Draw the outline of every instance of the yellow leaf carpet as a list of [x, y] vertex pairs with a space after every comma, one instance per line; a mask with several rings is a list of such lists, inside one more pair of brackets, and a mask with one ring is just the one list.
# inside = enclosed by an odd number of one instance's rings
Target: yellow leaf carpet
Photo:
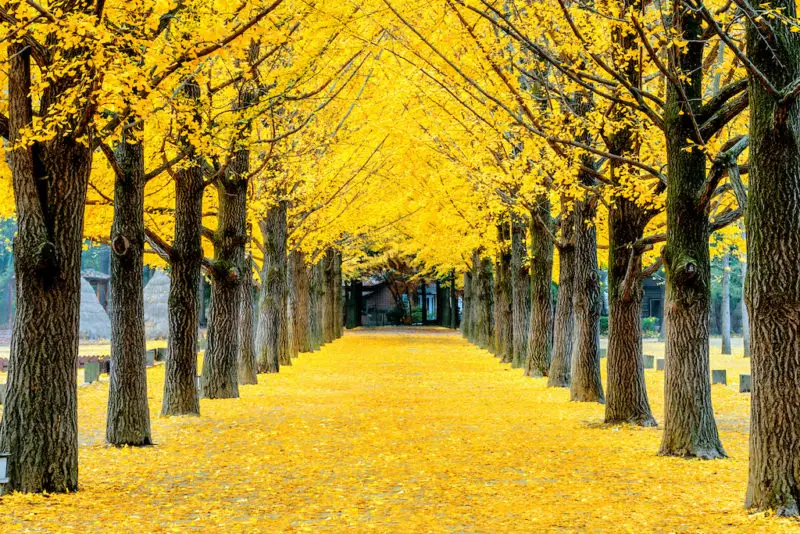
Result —
[[[800, 532], [800, 522], [747, 514], [742, 508], [747, 472], [748, 395], [739, 394], [735, 385], [713, 387], [714, 405], [729, 460], [709, 462], [657, 457], [661, 430], [604, 426], [602, 405], [568, 403], [568, 391], [545, 388], [546, 379], [529, 379], [447, 330], [434, 329], [358, 330], [312, 354], [303, 354], [277, 375], [260, 375], [259, 385], [242, 387], [240, 400], [202, 400], [200, 418], [159, 418], [164, 367], [152, 368], [148, 375], [155, 447], [117, 450], [104, 444], [107, 383], [98, 383], [79, 389], [80, 461], [80, 492], [72, 495], [13, 495], [0, 498], [0, 532], [399, 532]], [[646, 371], [653, 411], [661, 421], [663, 372]]]

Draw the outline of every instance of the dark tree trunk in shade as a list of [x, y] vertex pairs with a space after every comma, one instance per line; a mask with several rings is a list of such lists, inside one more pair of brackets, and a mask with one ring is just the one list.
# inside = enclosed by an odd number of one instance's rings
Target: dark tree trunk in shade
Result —
[[253, 260], [248, 254], [244, 261], [241, 283], [239, 287], [240, 294], [239, 302], [241, 317], [239, 332], [239, 344], [238, 381], [240, 385], [252, 385], [257, 384], [257, 359], [255, 347], [255, 302], [253, 282]]
[[595, 199], [587, 198], [575, 202], [575, 266], [573, 303], [574, 313], [574, 337], [571, 366], [570, 400], [581, 402], [605, 402], [601, 379], [599, 345], [599, 321], [601, 310], [601, 294], [597, 260], [596, 230], [594, 225], [596, 210]]
[[[760, 510], [775, 509], [778, 515], [800, 516], [800, 373], [800, 228], [800, 106], [793, 100], [781, 104], [766, 91], [759, 81], [751, 77], [749, 85], [750, 105], [750, 156], [749, 197], [746, 215], [748, 269], [745, 293], [751, 328], [752, 383], [749, 471], [746, 507]], [[800, 76], [800, 39], [789, 25], [777, 24], [769, 25], [774, 37], [765, 39], [760, 25], [747, 27], [747, 52], [752, 62], [777, 88], [792, 87]], [[796, 20], [797, 14], [795, 1], [779, 0], [770, 6], [791, 20]]]
[[458, 301], [456, 289], [455, 272], [451, 271], [449, 278], [449, 304], [451, 312], [449, 325], [451, 329], [459, 329], [459, 318]]
[[[78, 490], [78, 450], [76, 366], [78, 349], [80, 295], [80, 268], [84, 207], [93, 151], [75, 140], [73, 134], [59, 135], [44, 143], [35, 142], [31, 147], [18, 143], [32, 121], [30, 47], [20, 42], [8, 44], [8, 60], [6, 64], [9, 143], [5, 148], [11, 168], [18, 228], [14, 241], [14, 263], [17, 298], [10, 353], [10, 363], [0, 436], [0, 451], [9, 453], [8, 480], [2, 491], [44, 492], [70, 492]], [[57, 76], [44, 91], [40, 104], [45, 108], [76, 88], [75, 79]], [[78, 78], [92, 79], [95, 75], [83, 61], [78, 61]], [[83, 2], [67, 11], [95, 10], [94, 2]], [[68, 98], [83, 97], [80, 89]], [[94, 140], [89, 134], [85, 141], [90, 147]], [[78, 127], [70, 122], [65, 129]]]
[[322, 319], [322, 324], [323, 342], [327, 344], [336, 339], [335, 323], [336, 321], [336, 297], [334, 289], [335, 283], [335, 251], [331, 248], [327, 248], [321, 261], [323, 272]]
[[344, 317], [343, 278], [342, 267], [343, 259], [341, 251], [334, 249], [334, 273], [332, 290], [334, 295], [334, 333], [336, 339], [341, 338], [344, 332]]
[[530, 262], [531, 302], [530, 322], [528, 334], [526, 368], [524, 375], [534, 377], [548, 376], [552, 354], [553, 315], [552, 298], [552, 270], [554, 250], [554, 244], [552, 239], [553, 223], [550, 213], [550, 203], [546, 194], [537, 198], [535, 205], [531, 210], [531, 222], [529, 227], [531, 235]]
[[286, 360], [281, 360], [281, 354], [285, 348], [286, 339], [281, 332], [286, 329], [287, 309], [287, 256], [286, 252], [287, 232], [287, 201], [281, 201], [269, 208], [265, 217], [260, 223], [264, 244], [264, 258], [261, 277], [262, 285], [259, 300], [259, 313], [256, 342], [259, 373], [277, 373], [281, 364]]
[[521, 368], [526, 364], [527, 352], [528, 333], [530, 326], [530, 277], [527, 262], [526, 225], [517, 216], [513, 216], [512, 227], [511, 262], [510, 268], [512, 299], [512, 368]]
[[[175, 225], [173, 247], [170, 255], [171, 281], [168, 303], [169, 325], [168, 357], [165, 368], [165, 380], [162, 404], [162, 415], [199, 415], [199, 403], [197, 385], [197, 346], [200, 308], [199, 287], [201, 280], [201, 264], [203, 253], [201, 242], [202, 210], [204, 183], [203, 171], [194, 151], [189, 151], [190, 164], [175, 173]], [[200, 87], [191, 81], [185, 84], [183, 91], [189, 101], [196, 105], [200, 97]], [[196, 115], [195, 120], [199, 123], [200, 117]]]
[[513, 355], [513, 324], [512, 303], [510, 238], [508, 224], [500, 226], [500, 232], [505, 244], [499, 254], [495, 266], [494, 333], [494, 348], [495, 354], [503, 363], [510, 363]]
[[462, 334], [467, 340], [471, 341], [472, 333], [472, 274], [471, 269], [464, 273], [464, 283], [463, 306], [463, 317], [460, 325]]
[[245, 246], [247, 239], [247, 175], [249, 171], [249, 150], [241, 150], [234, 155], [225, 177], [218, 178], [216, 185], [218, 204], [217, 228], [212, 239], [215, 257], [212, 278], [208, 332], [207, 330], [208, 347], [205, 354], [201, 380], [203, 396], [207, 398], [239, 398], [238, 386], [239, 340], [241, 313], [240, 305], [242, 273], [251, 267], [245, 263]]
[[642, 250], [636, 248], [637, 241], [641, 239], [650, 216], [632, 201], [621, 197], [615, 197], [609, 213], [608, 293], [609, 299], [609, 332], [607, 370], [607, 392], [605, 418], [606, 423], [629, 423], [642, 426], [655, 426], [656, 422], [651, 413], [644, 374], [641, 332], [641, 319], [643, 288], [640, 274], [642, 269]]
[[730, 293], [730, 254], [727, 253], [722, 257], [723, 267], [721, 286], [721, 354], [726, 355], [731, 355], [731, 316]]
[[575, 257], [574, 252], [574, 233], [575, 221], [574, 212], [568, 213], [562, 209], [564, 219], [562, 223], [561, 238], [563, 242], [559, 249], [559, 286], [554, 321], [554, 331], [553, 354], [548, 376], [548, 387], [569, 387], [571, 379], [571, 362], [574, 328], [573, 296], [574, 290]]
[[[136, 446], [152, 444], [147, 388], [146, 362], [144, 356], [146, 350], [143, 300], [144, 208], [145, 171], [144, 166], [144, 145], [123, 134], [116, 148], [115, 155], [120, 171], [115, 177], [114, 192], [114, 216], [111, 232], [111, 293], [114, 298], [110, 301], [111, 339], [111, 366], [106, 431], [106, 442], [118, 446]], [[142, 134], [141, 129], [135, 129], [135, 133]]]
[[323, 311], [324, 289], [324, 258], [319, 261], [310, 267], [309, 285], [310, 309], [309, 340], [309, 347], [310, 351], [315, 351], [319, 349], [323, 342]]
[[685, 9], [673, 18], [673, 24], [689, 43], [680, 53], [669, 56], [672, 66], [685, 74], [681, 89], [669, 83], [664, 114], [668, 170], [667, 207], [667, 239], [662, 252], [666, 277], [665, 321], [667, 325], [665, 357], [664, 430], [659, 453], [663, 455], [712, 459], [726, 456], [718, 435], [711, 400], [709, 357], [709, 336], [710, 280], [708, 206], [697, 205], [706, 185], [706, 158], [703, 152], [691, 147], [698, 141], [692, 121], [693, 112], [684, 108], [690, 104], [695, 111], [702, 102], [703, 52], [705, 44], [700, 14]]

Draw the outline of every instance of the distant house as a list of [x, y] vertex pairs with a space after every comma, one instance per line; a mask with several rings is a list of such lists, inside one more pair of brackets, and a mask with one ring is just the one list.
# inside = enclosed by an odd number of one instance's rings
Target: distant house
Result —
[[654, 317], [658, 318], [659, 329], [663, 324], [665, 289], [665, 283], [662, 277], [655, 275], [644, 280], [643, 285], [642, 314], [642, 318], [650, 317]]
[[108, 307], [110, 300], [110, 275], [93, 269], [82, 270], [81, 276], [91, 285], [97, 299], [105, 311], [108, 312]]
[[362, 294], [361, 324], [364, 326], [383, 326], [389, 324], [388, 313], [396, 308], [396, 302], [394, 296], [388, 286], [388, 282], [375, 280], [368, 280], [363, 283]]

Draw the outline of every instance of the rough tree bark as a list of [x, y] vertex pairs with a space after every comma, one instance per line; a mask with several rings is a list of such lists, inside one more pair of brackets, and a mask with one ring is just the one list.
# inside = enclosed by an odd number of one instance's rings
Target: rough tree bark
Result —
[[334, 300], [334, 333], [336, 339], [342, 338], [344, 330], [344, 310], [343, 287], [343, 282], [342, 267], [343, 259], [341, 251], [334, 249], [334, 256], [333, 290]]
[[336, 297], [334, 288], [335, 284], [335, 251], [331, 248], [327, 248], [324, 256], [321, 260], [323, 277], [323, 284], [324, 290], [322, 302], [322, 321], [323, 343], [329, 343], [336, 339], [335, 331], [336, 311]]
[[450, 306], [450, 328], [455, 329], [459, 329], [459, 320], [458, 299], [456, 289], [455, 272], [451, 271], [449, 279], [449, 293], [448, 291]]
[[309, 347], [310, 351], [315, 351], [319, 349], [323, 342], [323, 317], [324, 285], [324, 257], [310, 267], [309, 286], [310, 308], [309, 343]]
[[730, 254], [726, 253], [723, 257], [723, 269], [721, 285], [721, 354], [727, 355], [731, 355], [731, 317], [730, 294]]
[[513, 338], [512, 357], [512, 368], [523, 368], [527, 357], [527, 346], [530, 317], [530, 277], [527, 262], [526, 224], [515, 215], [512, 221], [511, 269], [512, 303], [512, 334]]
[[[175, 173], [175, 224], [173, 246], [170, 254], [171, 282], [168, 303], [169, 326], [168, 357], [165, 368], [165, 379], [162, 406], [162, 415], [199, 415], [199, 404], [196, 378], [197, 374], [197, 346], [200, 308], [199, 291], [201, 264], [203, 253], [201, 242], [202, 206], [204, 183], [203, 171], [193, 150], [189, 149], [189, 165]], [[183, 91], [188, 100], [196, 102], [200, 97], [200, 88], [194, 81], [187, 81], [184, 86]], [[194, 119], [199, 123], [200, 117]]]
[[462, 334], [465, 339], [471, 341], [472, 333], [472, 276], [471, 269], [464, 272], [464, 291], [462, 304], [463, 306], [463, 317], [460, 325]]
[[[31, 94], [31, 48], [20, 41], [8, 44], [8, 61], [4, 67], [8, 80], [8, 139], [13, 149], [6, 147], [12, 174], [18, 229], [14, 241], [17, 305], [14, 317], [7, 390], [0, 433], [0, 450], [10, 453], [6, 491], [41, 492], [69, 492], [78, 490], [78, 452], [76, 363], [78, 351], [81, 252], [84, 206], [92, 160], [92, 135], [84, 142], [76, 142], [76, 131], [86, 126], [73, 116], [63, 127], [65, 132], [43, 143], [19, 144], [24, 131], [33, 121]], [[68, 50], [79, 66], [73, 75], [56, 74], [39, 99], [41, 114], [47, 114], [49, 106], [62, 99], [85, 98], [95, 74], [81, 57], [83, 53], [78, 47]], [[86, 1], [65, 7], [66, 15], [80, 11], [95, 12], [95, 3]]]
[[262, 283], [259, 301], [259, 314], [256, 347], [258, 358], [258, 368], [260, 373], [277, 373], [282, 362], [281, 354], [285, 341], [281, 333], [285, 326], [287, 311], [286, 265], [287, 261], [286, 247], [287, 231], [287, 202], [282, 200], [268, 209], [265, 218], [260, 222], [263, 239], [264, 257], [261, 278]]
[[494, 350], [497, 357], [504, 363], [511, 363], [513, 355], [513, 324], [511, 274], [511, 254], [508, 223], [498, 226], [500, 237], [504, 243], [495, 264], [494, 339]]
[[[750, 320], [752, 343], [751, 349], [753, 385], [751, 403], [749, 478], [746, 500], [747, 508], [775, 509], [778, 515], [800, 516], [800, 375], [800, 243], [800, 113], [795, 95], [788, 99], [781, 93], [773, 97], [752, 74], [749, 82], [750, 100], [750, 158], [749, 197], [746, 213], [748, 265], [746, 297]], [[769, 27], [770, 36], [764, 37], [762, 28], [747, 24], [747, 52], [752, 62], [777, 88], [796, 87], [800, 72], [800, 39], [788, 25], [776, 24]], [[793, 21], [797, 15], [795, 1], [779, 0], [769, 9], [782, 9], [781, 13]]]
[[257, 374], [258, 370], [255, 346], [255, 301], [253, 287], [253, 259], [248, 255], [245, 259], [242, 274], [242, 279], [239, 287], [240, 295], [239, 299], [241, 318], [239, 332], [239, 352], [238, 381], [240, 385], [252, 385], [257, 384]]
[[312, 351], [309, 343], [310, 309], [309, 281], [303, 251], [294, 250], [289, 257], [289, 265], [292, 283], [290, 287], [291, 296], [293, 332], [295, 345], [299, 353]]
[[[711, 405], [708, 352], [708, 325], [710, 294], [710, 281], [707, 210], [699, 209], [697, 200], [705, 182], [705, 163], [703, 153], [687, 145], [686, 139], [696, 140], [696, 135], [686, 112], [677, 88], [670, 86], [665, 113], [669, 177], [667, 200], [667, 241], [662, 253], [667, 277], [665, 318], [668, 324], [665, 359], [665, 423], [660, 455], [693, 456], [710, 459], [726, 456], [719, 439]], [[684, 72], [691, 73], [683, 88], [694, 102], [699, 102], [702, 71], [702, 41], [693, 41], [700, 35], [700, 21], [690, 15], [684, 15], [675, 22], [682, 25], [686, 38], [692, 42], [677, 60]]]
[[703, 152], [691, 146], [699, 142], [692, 119], [702, 100], [703, 54], [705, 42], [701, 37], [703, 30], [699, 14], [676, 4], [673, 15], [673, 27], [689, 42], [687, 46], [670, 54], [670, 66], [682, 73], [681, 88], [669, 83], [664, 116], [668, 167], [667, 210], [667, 238], [662, 253], [666, 275], [666, 295], [665, 318], [667, 323], [665, 359], [665, 392], [664, 431], [659, 454], [711, 459], [725, 456], [714, 419], [711, 396], [708, 342], [709, 338], [710, 281], [708, 205], [698, 206], [706, 181], [706, 160]]
[[249, 268], [245, 263], [245, 246], [247, 238], [247, 183], [246, 176], [249, 171], [249, 150], [240, 150], [234, 156], [229, 166], [230, 172], [218, 179], [216, 185], [218, 200], [218, 226], [212, 237], [215, 257], [212, 273], [208, 333], [207, 331], [208, 347], [205, 354], [201, 382], [201, 389], [205, 398], [238, 398], [238, 374], [241, 284], [242, 272]]
[[545, 194], [536, 199], [536, 203], [531, 210], [531, 247], [530, 254], [531, 308], [527, 347], [527, 354], [525, 375], [533, 377], [548, 376], [552, 354], [553, 315], [552, 302], [552, 272], [554, 245], [552, 234], [554, 229], [551, 215], [549, 197]]
[[574, 328], [574, 319], [573, 302], [575, 265], [574, 244], [574, 232], [575, 222], [574, 211], [566, 212], [570, 207], [566, 205], [566, 201], [562, 201], [562, 209], [561, 242], [558, 249], [559, 253], [559, 286], [554, 321], [554, 333], [553, 354], [548, 376], [548, 387], [569, 387], [571, 379], [571, 363]]
[[478, 266], [477, 271], [477, 275], [473, 279], [474, 292], [473, 297], [473, 310], [474, 314], [473, 325], [473, 333], [474, 343], [481, 348], [488, 349], [492, 334], [492, 299], [492, 283], [491, 260], [487, 257], [481, 257], [481, 253], [476, 253], [473, 257], [473, 262]]
[[596, 211], [595, 198], [586, 198], [575, 202], [575, 270], [573, 303], [575, 324], [573, 350], [571, 360], [571, 373], [570, 396], [571, 401], [603, 403], [605, 401], [602, 386], [600, 368], [599, 339], [599, 319], [601, 311], [601, 295], [597, 262], [596, 230], [594, 224]]
[[[143, 295], [144, 213], [144, 189], [145, 185], [144, 144], [130, 137], [126, 130], [118, 143], [114, 156], [118, 166], [114, 186], [114, 215], [111, 231], [111, 293], [113, 297], [110, 302], [111, 338], [111, 366], [107, 414], [106, 441], [115, 446], [139, 446], [152, 444], [150, 418], [147, 395], [147, 383], [145, 354], [146, 350]], [[137, 128], [136, 135], [142, 135], [142, 128]]]
[[609, 211], [608, 293], [609, 301], [609, 338], [607, 368], [607, 393], [605, 415], [605, 423], [629, 423], [642, 426], [655, 426], [656, 422], [652, 415], [646, 388], [643, 363], [641, 331], [641, 314], [643, 290], [641, 274], [643, 249], [636, 243], [642, 238], [650, 215], [633, 201], [616, 195]]

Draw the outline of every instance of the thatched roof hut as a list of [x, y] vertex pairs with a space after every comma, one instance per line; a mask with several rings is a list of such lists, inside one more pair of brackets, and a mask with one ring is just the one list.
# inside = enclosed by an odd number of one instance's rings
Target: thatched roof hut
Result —
[[144, 319], [147, 339], [166, 339], [168, 336], [168, 300], [170, 288], [170, 278], [162, 271], [156, 270], [144, 289], [143, 295], [144, 299]]
[[105, 310], [98, 300], [94, 289], [90, 283], [85, 279], [81, 277], [80, 323], [80, 338], [92, 340], [105, 339], [110, 339], [111, 335], [111, 326], [109, 318]]

